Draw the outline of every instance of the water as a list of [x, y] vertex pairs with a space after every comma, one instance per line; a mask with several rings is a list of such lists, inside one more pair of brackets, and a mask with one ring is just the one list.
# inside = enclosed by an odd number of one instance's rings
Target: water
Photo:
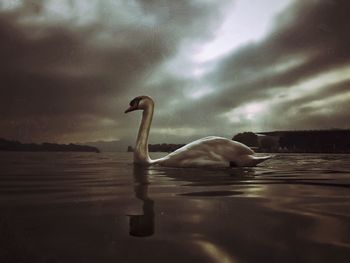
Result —
[[323, 155], [281, 154], [257, 167], [214, 170], [165, 168], [157, 167], [145, 169], [132, 166], [132, 155], [127, 153], [16, 153], [0, 152], [0, 262], [221, 262], [225, 263], [238, 262], [350, 262], [350, 155]]

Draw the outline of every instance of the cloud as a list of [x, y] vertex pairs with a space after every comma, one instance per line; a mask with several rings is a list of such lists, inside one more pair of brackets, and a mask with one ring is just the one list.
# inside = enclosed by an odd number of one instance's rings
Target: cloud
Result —
[[[329, 83], [337, 82], [337, 78], [341, 81], [350, 77], [346, 68], [349, 64], [350, 52], [350, 33], [348, 13], [350, 9], [350, 2], [340, 0], [338, 1], [295, 1], [274, 20], [274, 27], [268, 35], [261, 41], [248, 43], [235, 50], [231, 54], [210, 63], [214, 64], [214, 70], [205, 76], [205, 82], [216, 89], [216, 92], [181, 109], [178, 114], [182, 116], [190, 116], [183, 121], [191, 122], [200, 119], [202, 115], [209, 114], [212, 119], [216, 119], [213, 123], [217, 123], [217, 117], [234, 110], [244, 108], [247, 103], [256, 102], [270, 104], [266, 111], [255, 124], [250, 120], [240, 119], [239, 130], [249, 128], [255, 130], [294, 129], [312, 128], [317, 129], [338, 127], [349, 128], [348, 124], [344, 123], [345, 111], [334, 106], [334, 110], [325, 114], [319, 109], [318, 113], [304, 112], [288, 115], [287, 108], [300, 108], [306, 100], [312, 100], [312, 96], [308, 96], [308, 90], [312, 89], [317, 95], [319, 100], [327, 100], [331, 94], [323, 92], [321, 88], [324, 84], [319, 81], [326, 81], [324, 74], [333, 80]], [[293, 100], [283, 99], [283, 97], [292, 97], [297, 95], [300, 99]], [[304, 83], [311, 83], [310, 87], [297, 88]], [[348, 85], [346, 81], [345, 88], [340, 92], [346, 94]], [[226, 130], [233, 129], [232, 125], [226, 125]], [[280, 112], [286, 113], [282, 119]], [[328, 76], [329, 71], [336, 74]], [[315, 112], [322, 104], [314, 108]], [[208, 119], [206, 123], [212, 123]], [[200, 109], [199, 114], [196, 109]]]
[[[275, 88], [291, 88], [295, 85], [307, 79], [332, 69], [344, 66], [349, 63], [350, 45], [350, 30], [348, 26], [348, 18], [347, 13], [350, 9], [350, 3], [346, 1], [297, 1], [294, 5], [281, 14], [275, 21], [276, 27], [264, 41], [248, 45], [235, 52], [219, 64], [215, 77], [219, 83], [226, 87], [226, 92], [220, 93], [219, 98], [228, 97], [230, 92], [237, 93], [243, 91], [248, 93], [252, 90], [258, 93], [262, 89], [268, 90]], [[275, 69], [293, 60], [300, 61], [295, 66], [291, 66], [281, 71]]]
[[[214, 22], [216, 11], [211, 8], [213, 4], [196, 5], [186, 1], [132, 1], [123, 3], [114, 1], [101, 1], [94, 3], [90, 1], [18, 1], [17, 5], [4, 4], [0, 13], [0, 36], [2, 40], [0, 44], [1, 68], [0, 76], [1, 86], [0, 109], [2, 132], [1, 136], [14, 137], [24, 140], [40, 140], [44, 139], [67, 140], [91, 140], [111, 137], [113, 131], [116, 137], [121, 137], [128, 133], [128, 123], [121, 123], [121, 114], [131, 97], [146, 92], [144, 82], [160, 68], [163, 63], [175, 56], [177, 50], [186, 39], [200, 39], [210, 36], [210, 30], [203, 30]], [[108, 119], [110, 127], [105, 125]]]
[[[65, 1], [51, 0], [47, 1], [4, 1], [0, 6], [0, 91], [0, 136], [27, 141], [87, 141], [122, 138], [131, 142], [135, 136], [140, 115], [134, 114], [125, 116], [122, 111], [133, 97], [144, 94], [151, 95], [157, 103], [151, 138], [152, 142], [185, 142], [205, 135], [218, 135], [230, 137], [236, 132], [247, 130], [260, 130], [349, 127], [344, 120], [348, 118], [348, 106], [344, 100], [348, 95], [350, 40], [349, 18], [350, 4], [344, 0], [322, 1], [292, 1], [288, 7], [272, 20], [270, 31], [253, 42], [243, 43], [230, 52], [210, 61], [203, 62], [193, 61], [197, 46], [216, 38], [225, 17], [232, 15], [232, 1], [172, 1], [168, 0], [136, 1]], [[246, 112], [250, 105], [262, 105], [259, 112]], [[231, 116], [237, 112], [241, 115], [238, 119]]]

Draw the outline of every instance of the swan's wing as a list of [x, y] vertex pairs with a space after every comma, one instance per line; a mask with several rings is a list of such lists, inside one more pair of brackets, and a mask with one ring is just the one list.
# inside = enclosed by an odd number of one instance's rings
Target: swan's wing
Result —
[[186, 145], [182, 147], [171, 153], [163, 158], [160, 159], [156, 162], [162, 165], [173, 166], [205, 166], [203, 165], [212, 166], [226, 166], [231, 161], [235, 161], [241, 156], [254, 154], [254, 152], [248, 147], [238, 142], [234, 141], [224, 138], [220, 137], [210, 136], [197, 140]]
[[255, 154], [250, 148], [243, 144], [236, 141], [230, 140], [226, 138], [214, 136], [208, 136], [210, 137], [205, 137], [192, 142], [180, 148], [171, 154], [174, 154], [186, 151], [209, 152], [225, 156], [240, 155], [251, 154]]

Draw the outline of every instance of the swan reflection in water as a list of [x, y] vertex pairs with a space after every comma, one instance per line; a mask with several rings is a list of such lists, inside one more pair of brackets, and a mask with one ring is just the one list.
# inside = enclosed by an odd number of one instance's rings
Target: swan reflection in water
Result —
[[149, 181], [148, 177], [149, 173], [149, 169], [147, 167], [143, 167], [139, 165], [134, 165], [133, 171], [134, 181], [134, 187], [135, 197], [139, 199], [143, 202], [142, 211], [143, 209], [143, 215], [129, 215], [129, 235], [137, 237], [143, 237], [152, 236], [154, 233], [154, 201], [148, 197], [148, 191]]

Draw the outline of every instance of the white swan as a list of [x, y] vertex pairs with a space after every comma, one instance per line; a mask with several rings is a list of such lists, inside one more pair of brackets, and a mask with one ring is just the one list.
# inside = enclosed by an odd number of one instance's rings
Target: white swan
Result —
[[134, 163], [135, 163], [147, 166], [156, 164], [161, 166], [178, 167], [225, 166], [254, 166], [261, 162], [270, 158], [270, 156], [258, 157], [253, 155], [255, 152], [245, 145], [241, 143], [220, 137], [212, 136], [203, 138], [190, 143], [182, 147], [162, 158], [153, 160], [149, 157], [148, 146], [148, 138], [154, 110], [154, 103], [151, 97], [145, 96], [140, 96], [135, 98], [129, 103], [130, 107], [124, 112], [127, 113], [136, 110], [143, 110], [142, 120], [140, 126], [134, 151]]

